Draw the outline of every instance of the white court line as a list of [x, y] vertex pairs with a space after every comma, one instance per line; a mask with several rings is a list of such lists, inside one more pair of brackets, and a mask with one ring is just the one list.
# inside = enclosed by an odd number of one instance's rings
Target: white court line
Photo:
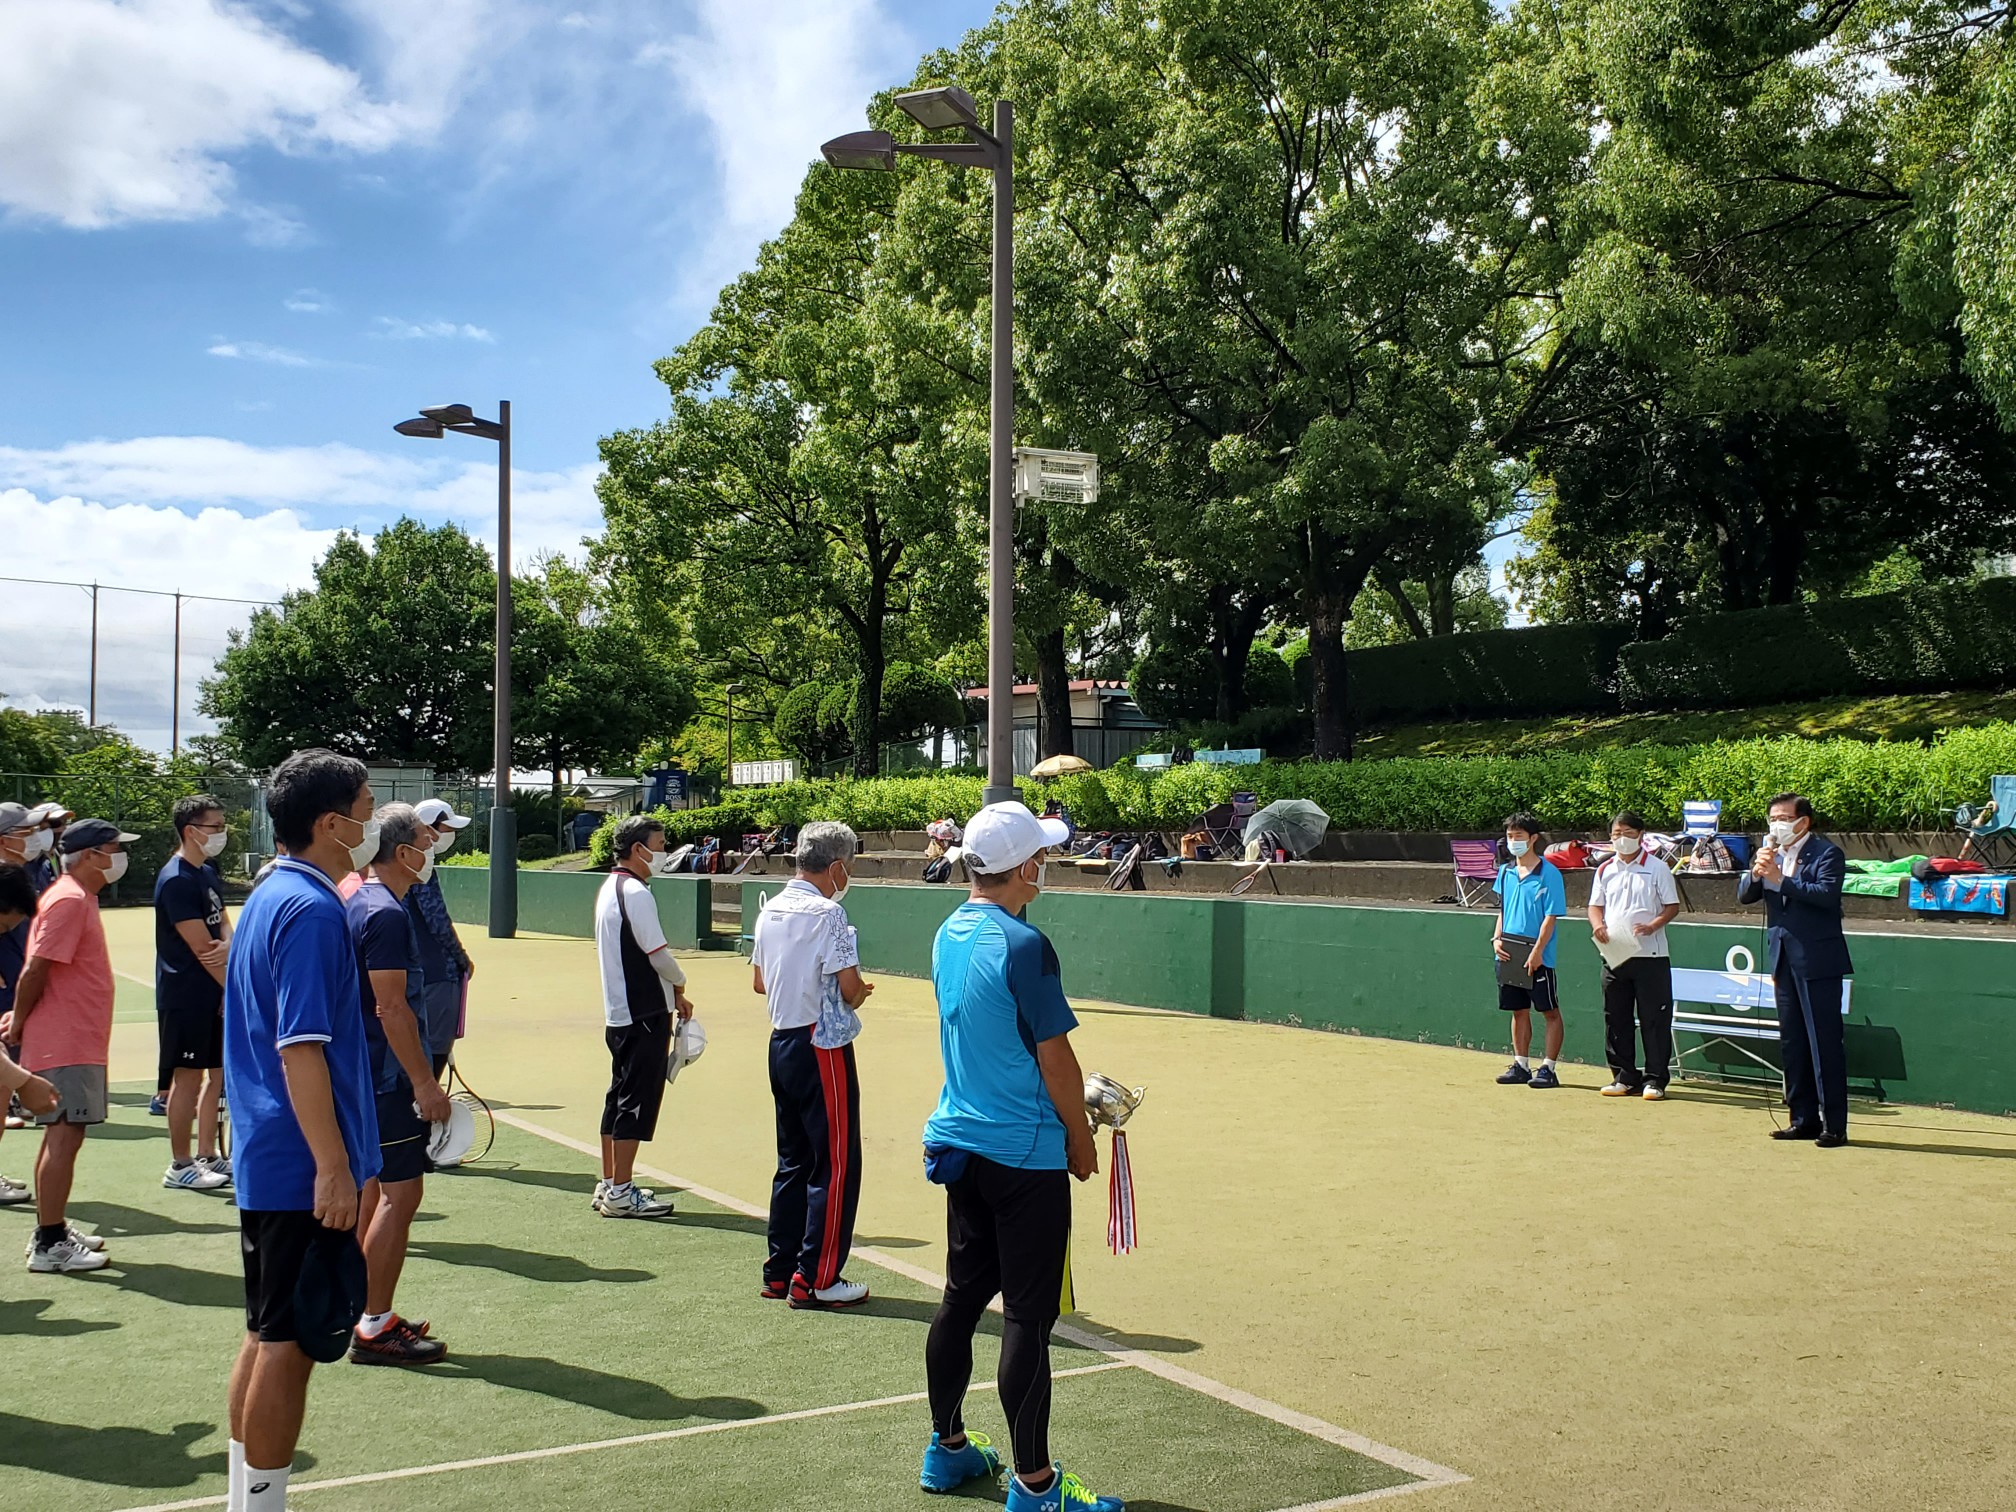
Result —
[[[839, 1415], [929, 1400], [926, 1392], [913, 1393], [606, 1439], [343, 1477], [289, 1483], [289, 1497], [310, 1492], [409, 1479], [548, 1459]], [[176, 1512], [225, 1505], [227, 1497], [213, 1496], [127, 1509], [123, 1512]], [[1104, 1363], [1056, 1372], [1058, 1378], [1128, 1369], [1126, 1362], [1110, 1360]], [[975, 1391], [995, 1390], [997, 1382], [976, 1384]]]
[[[1468, 1482], [1467, 1475], [1186, 1369], [1144, 1351], [1124, 1347], [1061, 1321], [1053, 1331], [1068, 1341], [1254, 1415], [1259, 1416], [1418, 1477], [1411, 1483], [1289, 1509], [1281, 1512], [1316, 1512], [1378, 1498]], [[681, 1189], [712, 1204], [754, 1218], [768, 1218], [767, 1209], [641, 1163], [636, 1168], [651, 1178]], [[872, 1264], [933, 1289], [943, 1290], [944, 1277], [870, 1247], [855, 1247], [851, 1253]], [[522, 1131], [599, 1160], [601, 1149], [505, 1111], [494, 1111], [496, 1119]]]

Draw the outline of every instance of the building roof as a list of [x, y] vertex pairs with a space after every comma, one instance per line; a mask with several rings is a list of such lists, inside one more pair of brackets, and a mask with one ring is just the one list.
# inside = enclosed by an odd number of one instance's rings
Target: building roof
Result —
[[[1072, 693], [1096, 693], [1103, 696], [1122, 697], [1130, 696], [1126, 680], [1083, 679], [1069, 681], [1067, 690]], [[1038, 691], [1038, 684], [1032, 683], [1016, 683], [1011, 691], [1016, 695], [1035, 695]], [[966, 696], [972, 698], [985, 698], [989, 696], [989, 689], [982, 687], [971, 690]]]

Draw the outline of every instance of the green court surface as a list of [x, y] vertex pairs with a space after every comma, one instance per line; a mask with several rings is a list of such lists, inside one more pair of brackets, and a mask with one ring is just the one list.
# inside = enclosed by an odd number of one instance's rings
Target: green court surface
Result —
[[[915, 1464], [930, 1427], [921, 1392], [923, 1335], [936, 1300], [918, 1281], [855, 1263], [876, 1292], [868, 1306], [843, 1314], [800, 1314], [755, 1295], [763, 1244], [761, 1220], [682, 1195], [674, 1219], [611, 1223], [588, 1209], [595, 1171], [579, 1152], [503, 1125], [481, 1163], [432, 1178], [401, 1289], [401, 1307], [428, 1318], [452, 1349], [447, 1363], [420, 1372], [338, 1365], [319, 1370], [295, 1488], [317, 1508], [489, 1509], [501, 1502], [547, 1507], [621, 1504], [647, 1483], [652, 1507], [772, 1509], [936, 1505], [915, 1486]], [[108, 1237], [115, 1264], [89, 1277], [5, 1273], [0, 1319], [16, 1381], [34, 1380], [32, 1394], [9, 1390], [0, 1425], [8, 1504], [103, 1509], [216, 1504], [224, 1485], [219, 1383], [243, 1325], [234, 1209], [225, 1198], [160, 1188], [166, 1140], [130, 1084], [112, 1120], [87, 1143], [73, 1220]], [[1080, 1345], [1060, 1341], [1055, 1419], [1093, 1484], [1125, 1485], [1134, 1507], [1246, 1512], [1324, 1504], [1418, 1481], [1405, 1471]], [[1004, 1438], [991, 1397], [977, 1390], [969, 1402], [972, 1426]], [[997, 1322], [991, 1315], [976, 1358], [976, 1382], [991, 1381]], [[0, 1245], [24, 1242], [30, 1219], [18, 1209], [0, 1216]]]

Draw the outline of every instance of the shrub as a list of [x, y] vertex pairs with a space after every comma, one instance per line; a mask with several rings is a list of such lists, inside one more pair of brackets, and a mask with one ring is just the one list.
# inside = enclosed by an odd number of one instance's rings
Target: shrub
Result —
[[558, 855], [558, 845], [553, 834], [545, 832], [520, 834], [517, 847], [519, 860], [523, 861], [546, 860]]
[[[1371, 725], [1434, 717], [1505, 717], [1613, 710], [1618, 706], [1618, 657], [1630, 638], [1629, 627], [1617, 624], [1572, 624], [1489, 631], [1433, 638], [1347, 652], [1347, 703], [1355, 723]], [[1297, 677], [1307, 680], [1306, 651], [1295, 658]]]

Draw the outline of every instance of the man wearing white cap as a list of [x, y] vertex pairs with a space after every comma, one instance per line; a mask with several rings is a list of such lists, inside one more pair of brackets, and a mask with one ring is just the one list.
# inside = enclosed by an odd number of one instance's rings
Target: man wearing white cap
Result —
[[58, 873], [55, 860], [65, 827], [76, 816], [59, 802], [47, 801], [28, 811], [27, 821], [30, 828], [27, 863], [31, 880], [39, 895], [51, 885]]
[[[410, 887], [405, 902], [418, 927], [424, 1000], [424, 1028], [427, 1050], [437, 1078], [445, 1071], [454, 1041], [462, 1036], [464, 985], [473, 972], [473, 963], [461, 943], [442, 894], [438, 877], [432, 874]], [[431, 797], [416, 806], [417, 818], [436, 833], [432, 853], [437, 860], [452, 849], [458, 833], [471, 822], [470, 817], [457, 815], [445, 800]]]
[[967, 1432], [961, 1415], [972, 1372], [972, 1340], [979, 1321], [995, 1296], [1002, 1298], [1003, 1320], [997, 1391], [1010, 1431], [1013, 1467], [1007, 1499], [1008, 1512], [1124, 1512], [1119, 1498], [1097, 1496], [1051, 1460], [1048, 1436], [1051, 1394], [1050, 1333], [1059, 1315], [1072, 1307], [1069, 1259], [1070, 1177], [1083, 1181], [1098, 1169], [1081, 1070], [1067, 1035], [1078, 1024], [1064, 994], [1056, 951], [1021, 915], [1042, 889], [1047, 849], [1064, 844], [1072, 831], [1061, 819], [1039, 818], [1018, 802], [984, 807], [965, 828], [962, 857], [972, 883], [970, 896], [941, 926], [933, 948], [933, 982], [939, 1011], [945, 1082], [939, 1103], [923, 1130], [927, 1177], [947, 1188], [947, 1283], [925, 1345], [932, 1432], [919, 1475], [924, 1490], [943, 1493], [998, 1472], [1001, 1457], [983, 1436]]
[[0, 1024], [0, 1039], [21, 1046], [20, 1065], [50, 1081], [59, 1094], [56, 1108], [37, 1116], [44, 1134], [35, 1180], [38, 1225], [29, 1250], [28, 1268], [38, 1272], [90, 1271], [107, 1264], [102, 1241], [69, 1228], [65, 1217], [77, 1159], [88, 1127], [107, 1118], [106, 1068], [111, 1034], [114, 984], [98, 902], [98, 893], [124, 876], [129, 860], [123, 848], [138, 837], [101, 818], [70, 823], [63, 835], [65, 871], [43, 894], [29, 936], [27, 963], [17, 989], [13, 1011]]

